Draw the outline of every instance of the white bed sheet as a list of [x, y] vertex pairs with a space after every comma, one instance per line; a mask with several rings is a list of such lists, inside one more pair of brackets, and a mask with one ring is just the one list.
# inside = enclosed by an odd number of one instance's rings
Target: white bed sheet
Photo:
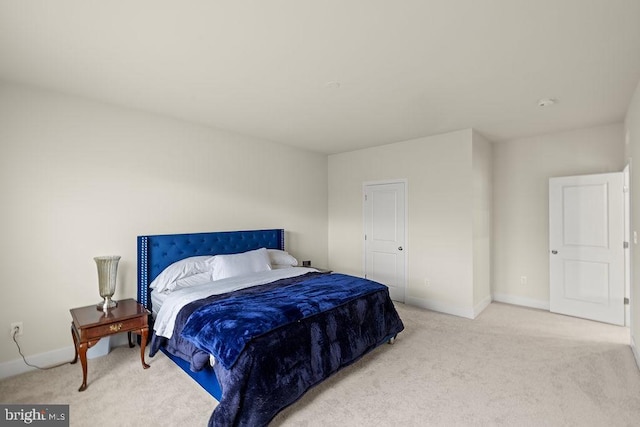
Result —
[[160, 292], [156, 292], [155, 290], [151, 290], [150, 296], [152, 307], [152, 311], [154, 318], [156, 317], [158, 312], [169, 294], [164, 293]]
[[[259, 285], [270, 283], [285, 278], [294, 277], [318, 270], [304, 267], [290, 267], [265, 271], [248, 275], [232, 277], [192, 287], [179, 289], [172, 292], [163, 297], [155, 298], [161, 303], [155, 319], [154, 328], [156, 335], [168, 338], [172, 336], [176, 318], [180, 310], [186, 305], [192, 302], [212, 295], [221, 294]], [[155, 303], [152, 291], [152, 305], [155, 313]]]

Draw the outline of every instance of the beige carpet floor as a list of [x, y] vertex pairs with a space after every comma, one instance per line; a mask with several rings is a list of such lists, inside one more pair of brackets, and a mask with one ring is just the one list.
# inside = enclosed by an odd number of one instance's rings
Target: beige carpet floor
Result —
[[[628, 329], [494, 302], [474, 321], [396, 304], [406, 327], [394, 346], [384, 345], [307, 393], [300, 401], [286, 409], [273, 420], [272, 426], [627, 426], [640, 426], [640, 374], [629, 346]], [[121, 347], [113, 350], [109, 355], [89, 361], [89, 388], [83, 393], [76, 392], [82, 380], [80, 365], [66, 365], [47, 371], [35, 371], [0, 381], [0, 403], [69, 404], [71, 426], [205, 426], [216, 401], [162, 354], [147, 360], [151, 369], [141, 369], [138, 350]]]

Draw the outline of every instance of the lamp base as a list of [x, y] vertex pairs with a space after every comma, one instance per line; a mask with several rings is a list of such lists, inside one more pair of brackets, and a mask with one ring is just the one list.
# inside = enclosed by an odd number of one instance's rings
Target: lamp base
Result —
[[105, 299], [97, 304], [97, 309], [99, 310], [106, 311], [110, 309], [115, 308], [117, 305], [117, 301], [111, 300], [111, 298], [109, 297], [105, 297]]

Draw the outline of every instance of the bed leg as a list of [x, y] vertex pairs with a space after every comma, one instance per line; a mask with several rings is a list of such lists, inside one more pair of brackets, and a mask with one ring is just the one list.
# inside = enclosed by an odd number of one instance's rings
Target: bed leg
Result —
[[397, 334], [395, 335], [389, 339], [387, 343], [390, 345], [393, 345], [395, 343], [397, 336]]

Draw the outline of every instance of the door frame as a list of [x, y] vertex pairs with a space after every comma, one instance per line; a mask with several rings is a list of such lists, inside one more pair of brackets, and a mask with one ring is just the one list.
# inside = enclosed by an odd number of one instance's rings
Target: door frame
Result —
[[[631, 203], [630, 180], [630, 165], [628, 162], [623, 170], [623, 180], [624, 202], [623, 212], [624, 214], [624, 237], [626, 244], [624, 255], [625, 269], [624, 273], [625, 277], [625, 298], [631, 300], [631, 295], [632, 249], [633, 245], [631, 227]], [[631, 327], [631, 304], [625, 304], [625, 327]]]
[[403, 250], [405, 259], [404, 266], [404, 278], [405, 302], [407, 298], [408, 266], [408, 258], [409, 248], [408, 231], [409, 227], [408, 216], [408, 179], [392, 179], [390, 180], [383, 180], [367, 181], [363, 182], [361, 195], [362, 209], [362, 239], [363, 244], [362, 249], [362, 277], [366, 276], [366, 244], [364, 238], [366, 231], [366, 223], [365, 221], [366, 209], [364, 201], [367, 186], [391, 184], [404, 184], [404, 225], [404, 250]]

